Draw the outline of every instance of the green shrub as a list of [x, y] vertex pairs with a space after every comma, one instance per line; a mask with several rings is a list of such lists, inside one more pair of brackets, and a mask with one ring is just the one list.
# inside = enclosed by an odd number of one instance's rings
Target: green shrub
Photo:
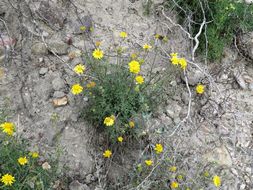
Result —
[[[220, 59], [223, 53], [223, 48], [227, 45], [232, 44], [234, 36], [241, 32], [245, 32], [253, 29], [253, 5], [248, 5], [242, 1], [243, 2], [232, 0], [201, 0], [203, 1], [195, 0], [180, 0], [176, 1], [178, 5], [182, 7], [185, 11], [185, 12], [176, 6], [174, 4], [173, 0], [168, 0], [168, 8], [172, 6], [177, 8], [174, 9], [179, 13], [179, 19], [180, 23], [189, 26], [189, 18], [194, 21], [190, 23], [191, 27], [192, 28], [188, 30], [195, 36], [198, 32], [201, 24], [203, 20], [203, 14], [201, 10], [201, 2], [205, 13], [206, 21], [208, 22], [206, 31], [208, 43], [207, 50], [208, 48], [208, 60], [215, 60]], [[206, 41], [204, 32], [203, 30], [200, 38], [200, 42], [199, 53], [205, 53], [206, 47]]]
[[[88, 97], [88, 105], [85, 106], [83, 116], [87, 120], [93, 125], [101, 129], [106, 131], [110, 139], [115, 142], [119, 137], [126, 136], [130, 137], [137, 136], [142, 132], [145, 126], [138, 123], [137, 120], [139, 120], [146, 115], [150, 115], [155, 108], [163, 101], [163, 97], [167, 95], [168, 89], [164, 88], [164, 84], [169, 84], [173, 76], [175, 76], [175, 70], [168, 61], [166, 68], [157, 72], [154, 72], [154, 67], [156, 63], [155, 59], [149, 59], [150, 54], [158, 51], [158, 49], [147, 44], [143, 48], [139, 50], [131, 56], [129, 55], [126, 56], [126, 51], [123, 56], [122, 47], [116, 47], [115, 50], [116, 54], [113, 59], [116, 63], [112, 63], [107, 56], [104, 56], [102, 51], [98, 48], [93, 51], [93, 53], [86, 52], [84, 56], [85, 64], [79, 64], [74, 67], [74, 70], [80, 77], [77, 84], [72, 85], [72, 94], [78, 94], [83, 92], [86, 97]], [[127, 33], [122, 32], [120, 34], [123, 42]]]
[[50, 166], [48, 162], [43, 162], [43, 163], [39, 161], [39, 152], [29, 152], [28, 149], [29, 144], [24, 139], [20, 138], [14, 136], [15, 128], [14, 124], [10, 122], [4, 122], [3, 119], [5, 117], [1, 117], [0, 130], [0, 189], [8, 190], [24, 190], [35, 189], [37, 190], [52, 189], [53, 182], [56, 180], [56, 173], [55, 162], [50, 162]]

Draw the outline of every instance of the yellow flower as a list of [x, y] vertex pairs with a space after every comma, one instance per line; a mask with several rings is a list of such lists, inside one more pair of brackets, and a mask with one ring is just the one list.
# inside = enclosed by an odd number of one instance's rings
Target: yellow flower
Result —
[[145, 160], [145, 164], [148, 166], [149, 166], [153, 165], [153, 161], [151, 160]]
[[96, 47], [99, 47], [100, 46], [102, 42], [100, 41], [96, 41], [95, 44]]
[[129, 124], [130, 128], [134, 128], [135, 127], [135, 123], [132, 121], [130, 121]]
[[173, 166], [168, 169], [172, 172], [175, 172], [177, 169], [177, 167], [175, 166]]
[[185, 58], [180, 58], [179, 60], [179, 64], [180, 64], [182, 69], [185, 70], [187, 66], [187, 62]]
[[75, 95], [79, 94], [83, 91], [83, 87], [79, 84], [74, 84], [72, 87], [71, 92]]
[[84, 26], [80, 26], [80, 30], [83, 31], [87, 30], [86, 29], [86, 27]]
[[124, 140], [122, 136], [119, 136], [118, 139], [119, 142], [123, 142], [123, 140]]
[[144, 44], [143, 47], [144, 50], [148, 50], [152, 48], [152, 46], [148, 44]]
[[93, 57], [96, 59], [102, 59], [103, 58], [103, 54], [104, 54], [102, 50], [98, 49], [95, 49], [93, 52]]
[[115, 117], [113, 115], [109, 117], [107, 117], [104, 119], [104, 123], [106, 126], [110, 126], [114, 125]]
[[121, 33], [120, 31], [120, 37], [124, 39], [125, 38], [127, 38], [128, 34], [126, 32], [122, 31]]
[[179, 187], [179, 183], [175, 181], [172, 181], [170, 185], [171, 189], [175, 189]]
[[137, 84], [143, 84], [144, 82], [144, 78], [140, 75], [139, 75], [135, 77], [135, 80]]
[[13, 123], [9, 122], [6, 122], [2, 124], [1, 123], [0, 128], [2, 128], [2, 131], [10, 136], [12, 136], [14, 132], [14, 130], [15, 128]]
[[198, 84], [196, 87], [196, 93], [201, 94], [203, 94], [205, 90], [205, 86], [201, 84]]
[[104, 157], [106, 158], [110, 158], [112, 154], [112, 153], [108, 148], [103, 154]]
[[215, 175], [213, 178], [213, 182], [216, 187], [220, 187], [221, 185], [221, 181], [219, 176]]
[[177, 56], [173, 56], [170, 60], [173, 65], [178, 65], [179, 63], [179, 58]]
[[171, 53], [170, 56], [173, 57], [177, 57], [178, 55], [178, 53]]
[[30, 152], [29, 155], [33, 158], [38, 158], [39, 156], [38, 152]]
[[18, 160], [18, 161], [20, 165], [24, 165], [28, 163], [28, 161], [26, 157], [20, 157]]
[[156, 153], [159, 154], [163, 152], [163, 148], [162, 144], [156, 144], [155, 149]]
[[3, 185], [10, 186], [15, 182], [15, 178], [11, 175], [10, 174], [6, 174], [2, 176], [0, 181], [3, 183], [5, 184]]
[[83, 64], [79, 64], [75, 66], [73, 70], [76, 72], [74, 73], [81, 74], [85, 71], [85, 66]]
[[89, 82], [86, 86], [88, 88], [92, 88], [96, 86], [96, 83], [92, 81], [93, 82]]
[[133, 74], [138, 74], [140, 71], [140, 63], [137, 61], [134, 60], [129, 63], [129, 68], [130, 72], [135, 73]]

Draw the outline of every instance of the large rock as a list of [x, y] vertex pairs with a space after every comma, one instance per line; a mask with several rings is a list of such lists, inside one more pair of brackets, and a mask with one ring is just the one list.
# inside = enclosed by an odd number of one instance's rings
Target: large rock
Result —
[[50, 51], [52, 51], [57, 54], [60, 55], [64, 55], [68, 54], [68, 44], [64, 43], [63, 41], [57, 40], [51, 40], [53, 41], [49, 41], [48, 46], [49, 44]]
[[[86, 176], [91, 173], [93, 166], [93, 160], [89, 153], [88, 152], [88, 147], [91, 148], [88, 142], [89, 137], [87, 136], [88, 134], [85, 128], [87, 128], [86, 124], [81, 122], [77, 122], [79, 123], [74, 123], [69, 126], [66, 127], [63, 133], [59, 139], [59, 141], [64, 148], [66, 152], [66, 154], [62, 155], [60, 159], [62, 164], [69, 168], [69, 170], [68, 175], [73, 176], [78, 175], [84, 178]], [[80, 129], [74, 129], [74, 127]]]
[[56, 77], [52, 82], [53, 89], [56, 91], [58, 91], [66, 86], [65, 85], [65, 84], [63, 79], [59, 76], [60, 77]]

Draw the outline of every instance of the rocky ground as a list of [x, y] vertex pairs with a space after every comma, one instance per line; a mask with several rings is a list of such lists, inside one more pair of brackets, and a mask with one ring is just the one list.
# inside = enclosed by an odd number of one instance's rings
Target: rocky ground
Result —
[[[11, 110], [11, 118], [17, 125], [17, 133], [30, 140], [33, 149], [38, 150], [47, 156], [56, 151], [62, 152], [59, 165], [68, 167], [68, 175], [72, 182], [68, 188], [72, 190], [79, 189], [105, 189], [106, 179], [104, 163], [101, 153], [103, 149], [100, 140], [93, 140], [98, 136], [88, 123], [80, 119], [80, 111], [87, 102], [87, 98], [73, 96], [69, 90], [75, 79], [72, 69], [76, 64], [83, 61], [78, 55], [82, 51], [91, 49], [92, 45], [87, 42], [87, 38], [102, 42], [101, 48], [109, 52], [120, 43], [118, 33], [126, 30], [130, 38], [122, 46], [130, 53], [152, 39], [157, 32], [168, 36], [169, 42], [162, 47], [168, 52], [180, 52], [181, 55], [189, 58], [191, 45], [187, 37], [179, 28], [174, 26], [159, 13], [154, 11], [149, 16], [144, 16], [144, 1], [138, 0], [74, 0], [30, 1], [26, 0], [20, 3], [13, 0], [1, 0], [0, 6], [0, 105]], [[226, 49], [221, 63], [191, 65], [188, 75], [189, 84], [193, 95], [190, 99], [183, 77], [179, 77], [169, 85], [179, 86], [178, 93], [168, 99], [166, 106], [158, 110], [154, 117], [149, 119], [147, 131], [152, 144], [158, 138], [166, 144], [180, 144], [180, 151], [192, 149], [188, 160], [192, 160], [197, 157], [204, 161], [214, 161], [228, 169], [231, 180], [224, 189], [253, 189], [252, 168], [253, 88], [253, 38], [252, 33], [246, 35], [242, 41], [248, 41], [242, 46], [243, 51], [248, 53], [246, 59], [235, 49]], [[203, 98], [194, 94], [194, 86], [201, 81], [208, 86], [208, 92]], [[157, 70], [161, 69], [166, 60], [163, 55], [157, 59]], [[79, 30], [82, 24], [93, 31], [83, 33]], [[184, 120], [188, 113], [188, 106], [191, 98], [190, 120]], [[152, 10], [160, 5], [163, 1], [157, 0], [152, 6]], [[126, 168], [130, 167], [129, 159], [121, 164]], [[113, 170], [117, 170], [117, 166], [112, 166]], [[174, 20], [174, 15], [168, 15]]]

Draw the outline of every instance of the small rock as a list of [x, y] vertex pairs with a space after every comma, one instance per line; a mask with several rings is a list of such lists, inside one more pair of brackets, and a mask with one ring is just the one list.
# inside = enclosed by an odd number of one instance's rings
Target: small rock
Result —
[[44, 43], [42, 43], [38, 42], [38, 43], [33, 44], [31, 50], [33, 54], [40, 55], [46, 55], [48, 52], [47, 48]]
[[173, 102], [169, 104], [166, 108], [166, 114], [171, 118], [176, 119], [174, 118], [179, 118], [179, 115], [182, 108], [179, 106], [177, 102]]
[[[189, 85], [194, 86], [198, 84], [205, 76], [204, 76], [203, 72], [202, 72], [199, 70], [193, 69], [195, 70], [192, 70], [187, 73], [188, 75], [188, 81]], [[182, 74], [181, 77], [181, 78], [185, 83], [185, 78]]]
[[76, 180], [70, 183], [72, 184], [69, 185], [69, 189], [72, 190], [90, 190], [90, 188], [85, 184], [80, 183], [80, 182]]
[[41, 68], [39, 71], [40, 76], [41, 75], [45, 75], [48, 71], [48, 68]]
[[64, 80], [59, 77], [58, 77], [56, 78], [52, 81], [53, 90], [54, 89], [56, 91], [58, 91], [63, 88], [65, 87], [65, 85]]
[[55, 91], [53, 95], [54, 98], [61, 98], [65, 96], [65, 93], [61, 91]]
[[68, 99], [65, 95], [64, 97], [55, 99], [53, 99], [53, 103], [54, 107], [58, 107], [62, 106], [67, 105], [68, 101]]
[[54, 40], [53, 40], [49, 42], [49, 47], [51, 52], [53, 51], [55, 53], [59, 55], [64, 55], [68, 54], [68, 45], [62, 41]]

